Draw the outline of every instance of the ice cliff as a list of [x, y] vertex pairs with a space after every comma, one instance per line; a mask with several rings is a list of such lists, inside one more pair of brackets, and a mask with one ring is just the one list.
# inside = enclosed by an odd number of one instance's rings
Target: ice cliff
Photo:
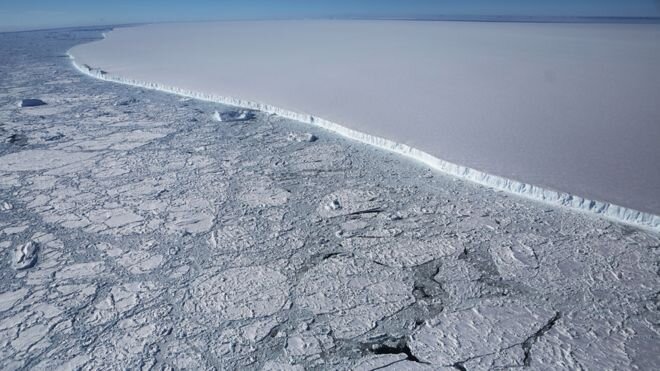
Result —
[[660, 228], [660, 216], [605, 202], [594, 200], [563, 192], [545, 188], [490, 174], [467, 167], [445, 161], [413, 147], [384, 138], [363, 133], [310, 114], [290, 111], [264, 103], [250, 101], [237, 98], [197, 92], [160, 84], [115, 76], [104, 71], [76, 63], [74, 56], [69, 52], [73, 65], [81, 72], [97, 79], [165, 92], [191, 98], [265, 112], [323, 128], [350, 139], [402, 155], [420, 162], [433, 169], [452, 176], [488, 187], [555, 206], [565, 207], [578, 211], [593, 214], [604, 218], [658, 232]]

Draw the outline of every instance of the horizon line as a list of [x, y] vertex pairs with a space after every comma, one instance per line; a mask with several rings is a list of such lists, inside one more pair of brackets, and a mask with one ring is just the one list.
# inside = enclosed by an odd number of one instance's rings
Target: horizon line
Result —
[[466, 22], [521, 23], [538, 23], [595, 24], [599, 23], [616, 24], [651, 24], [660, 23], [660, 16], [586, 16], [580, 15], [576, 16], [514, 15], [449, 15], [413, 16], [374, 16], [352, 15], [337, 15], [333, 16], [283, 17], [239, 18], [221, 18], [211, 19], [144, 21], [121, 23], [107, 23], [54, 26], [35, 26], [35, 28], [15, 29], [0, 30], [1, 33], [38, 32], [68, 29], [129, 27], [150, 24], [184, 23], [233, 22], [262, 21], [293, 21], [316, 20], [345, 20], [384, 21], [391, 20], [395, 21]]

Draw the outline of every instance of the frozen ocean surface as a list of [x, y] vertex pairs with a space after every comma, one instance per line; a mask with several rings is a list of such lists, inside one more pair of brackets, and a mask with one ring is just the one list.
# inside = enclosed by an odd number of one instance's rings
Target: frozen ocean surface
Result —
[[71, 52], [79, 66], [85, 64], [122, 79], [241, 99], [312, 115], [367, 134], [405, 144], [441, 159], [502, 177], [658, 215], [660, 211], [660, 47], [660, 25], [561, 24], [377, 21], [274, 21], [165, 24], [115, 29], [104, 40], [75, 47]]
[[[445, 176], [407, 158], [343, 138], [320, 127], [264, 113], [91, 78], [74, 68], [65, 53], [74, 45], [99, 39], [107, 27], [0, 33], [0, 370], [434, 370], [658, 370], [659, 359], [660, 234], [532, 201]], [[26, 99], [40, 99], [45, 105], [18, 107]]]

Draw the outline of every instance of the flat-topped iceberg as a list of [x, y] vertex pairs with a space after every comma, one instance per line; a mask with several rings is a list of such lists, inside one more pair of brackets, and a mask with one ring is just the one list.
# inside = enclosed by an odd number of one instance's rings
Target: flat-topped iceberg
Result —
[[104, 41], [78, 46], [69, 51], [82, 71], [100, 78], [273, 113], [328, 128], [345, 136], [415, 158], [441, 171], [502, 190], [652, 228], [660, 227], [660, 172], [656, 171], [660, 155], [660, 105], [656, 104], [660, 91], [660, 25], [603, 25], [376, 21], [279, 21], [151, 25], [118, 29], [108, 34]]

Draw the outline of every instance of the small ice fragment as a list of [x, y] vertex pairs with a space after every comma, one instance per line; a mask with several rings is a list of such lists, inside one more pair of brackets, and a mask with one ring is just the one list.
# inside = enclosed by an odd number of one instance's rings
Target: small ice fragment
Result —
[[131, 98], [123, 99], [117, 101], [112, 105], [117, 106], [126, 106], [134, 104], [138, 102], [138, 100], [132, 97]]
[[318, 138], [314, 135], [310, 133], [292, 133], [294, 132], [288, 134], [288, 140], [298, 142], [313, 142], [317, 140]]
[[22, 100], [18, 102], [18, 106], [22, 108], [25, 107], [33, 107], [45, 105], [47, 104], [43, 101], [39, 99], [22, 99]]
[[330, 202], [330, 203], [326, 205], [326, 209], [329, 210], [337, 210], [341, 208], [341, 204], [340, 204], [339, 200], [335, 199]]
[[14, 258], [14, 268], [17, 270], [22, 270], [27, 269], [31, 267], [36, 263], [37, 257], [38, 244], [34, 241], [30, 241], [25, 244], [21, 246], [15, 251]]
[[249, 110], [235, 110], [237, 111], [232, 111], [224, 112], [223, 114], [225, 121], [247, 121], [252, 119], [255, 118], [255, 113]]
[[399, 213], [394, 213], [396, 214], [391, 214], [388, 216], [389, 220], [395, 221], [400, 220], [404, 219], [403, 218]]
[[219, 112], [216, 110], [213, 115], [214, 116], [212, 116], [215, 121], [222, 122], [223, 120]]
[[5, 201], [6, 202], [2, 202], [2, 204], [0, 206], [0, 210], [5, 211], [13, 209], [13, 205]]

